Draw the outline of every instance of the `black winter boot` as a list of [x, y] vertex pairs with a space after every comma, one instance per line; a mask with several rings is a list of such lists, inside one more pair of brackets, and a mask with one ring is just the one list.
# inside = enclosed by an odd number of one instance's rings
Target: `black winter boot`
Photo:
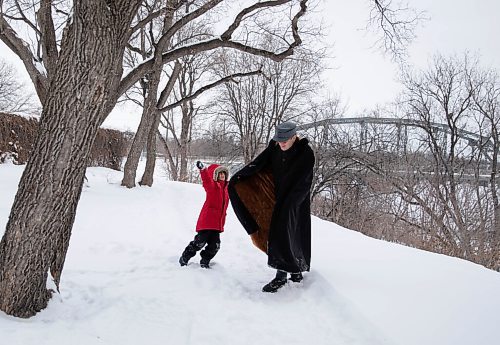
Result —
[[287, 283], [287, 273], [283, 271], [278, 270], [276, 274], [276, 277], [263, 287], [262, 290], [264, 292], [268, 292], [272, 293], [276, 292]]
[[190, 242], [183, 252], [180, 258], [179, 259], [179, 264], [182, 266], [186, 266], [191, 258], [196, 255], [196, 252], [203, 248], [207, 242], [206, 235], [209, 233], [198, 233], [194, 238], [194, 240]]
[[297, 273], [291, 273], [289, 281], [290, 279], [292, 282], [299, 283], [303, 280], [303, 276], [301, 272]]
[[190, 258], [188, 258], [183, 255], [181, 255], [181, 257], [179, 259], [179, 263], [181, 266], [185, 266], [187, 265]]
[[200, 266], [203, 268], [208, 269], [210, 268], [209, 264], [209, 260], [207, 260], [203, 258], [200, 261]]

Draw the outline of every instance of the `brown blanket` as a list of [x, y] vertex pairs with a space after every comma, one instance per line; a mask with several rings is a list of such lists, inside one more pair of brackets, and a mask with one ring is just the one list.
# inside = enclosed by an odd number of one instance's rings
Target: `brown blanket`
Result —
[[266, 253], [267, 253], [267, 246], [269, 231], [273, 209], [275, 202], [274, 189], [274, 185], [271, 172], [268, 170], [264, 170], [247, 179], [235, 183], [234, 187], [239, 197], [258, 225], [259, 228], [257, 232], [251, 235], [252, 241], [259, 249]]

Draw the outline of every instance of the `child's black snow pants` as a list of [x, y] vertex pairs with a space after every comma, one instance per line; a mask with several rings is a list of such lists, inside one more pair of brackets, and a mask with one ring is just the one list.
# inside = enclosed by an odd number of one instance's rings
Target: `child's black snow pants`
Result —
[[220, 247], [220, 232], [215, 230], [202, 230], [197, 233], [193, 241], [191, 241], [185, 249], [182, 255], [186, 261], [195, 256], [196, 252], [202, 249], [206, 245], [205, 249], [201, 251], [200, 255], [202, 259], [201, 258], [201, 263], [205, 263], [208, 264], [212, 258], [216, 255]]

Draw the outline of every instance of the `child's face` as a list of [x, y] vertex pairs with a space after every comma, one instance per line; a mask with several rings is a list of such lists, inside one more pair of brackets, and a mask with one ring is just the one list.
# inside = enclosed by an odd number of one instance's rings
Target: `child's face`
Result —
[[218, 175], [218, 179], [219, 181], [223, 181], [227, 178], [225, 178], [225, 173], [223, 172], [219, 172]]

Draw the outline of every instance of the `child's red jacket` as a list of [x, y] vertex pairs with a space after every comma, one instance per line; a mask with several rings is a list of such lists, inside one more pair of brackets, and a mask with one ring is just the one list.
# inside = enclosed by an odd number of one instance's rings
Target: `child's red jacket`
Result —
[[[212, 164], [207, 168], [201, 169], [200, 172], [203, 186], [206, 192], [206, 199], [198, 219], [196, 227], [197, 232], [205, 230], [215, 230], [223, 232], [226, 217], [226, 213], [229, 201], [227, 186], [228, 172], [227, 168], [216, 164]], [[217, 181], [218, 173], [222, 171], [226, 172], [226, 181]]]

